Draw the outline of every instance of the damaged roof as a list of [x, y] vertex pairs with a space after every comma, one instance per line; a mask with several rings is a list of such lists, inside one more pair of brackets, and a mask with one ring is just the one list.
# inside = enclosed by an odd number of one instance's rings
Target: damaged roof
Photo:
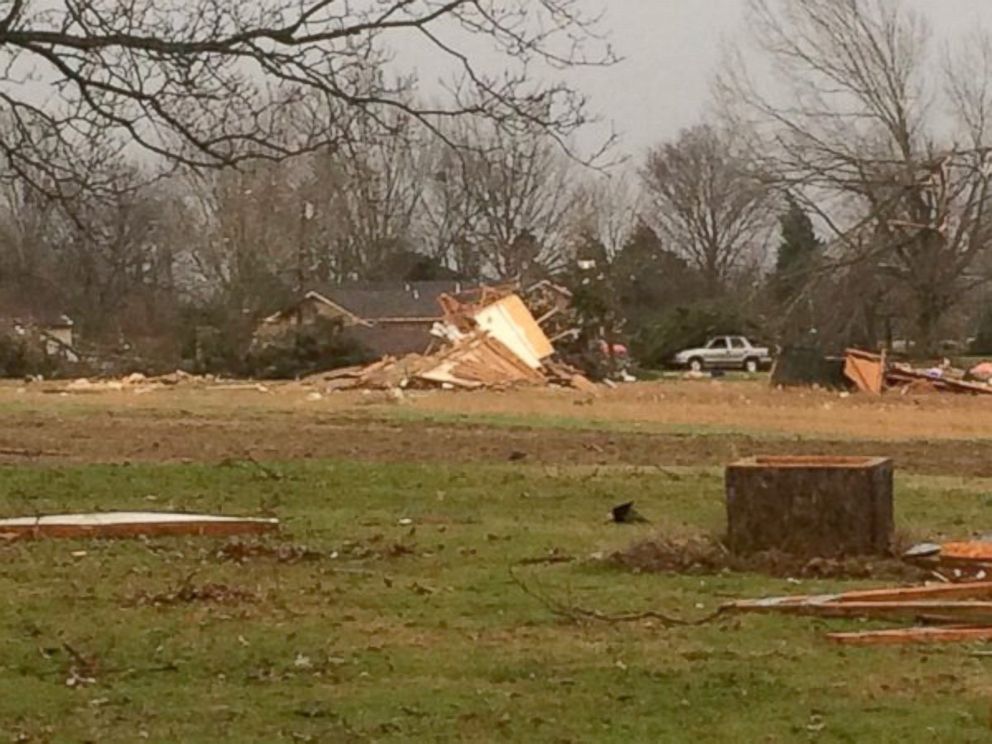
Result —
[[373, 321], [381, 319], [439, 319], [443, 313], [437, 301], [441, 294], [461, 292], [465, 287], [464, 283], [447, 281], [425, 282], [383, 282], [328, 285], [311, 289], [363, 320]]

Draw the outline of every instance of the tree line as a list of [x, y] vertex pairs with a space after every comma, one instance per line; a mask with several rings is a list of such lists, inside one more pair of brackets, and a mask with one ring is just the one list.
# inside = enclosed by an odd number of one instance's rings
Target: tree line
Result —
[[[816, 343], [830, 350], [910, 339], [921, 353], [935, 352], [945, 337], [991, 339], [992, 313], [982, 311], [990, 280], [990, 152], [985, 140], [992, 112], [992, 42], [982, 32], [944, 47], [929, 36], [925, 19], [895, 0], [751, 0], [747, 35], [715, 78], [712, 104], [702, 121], [625, 163], [609, 165], [615, 142], [583, 157], [572, 143], [592, 117], [582, 96], [554, 75], [559, 69], [617, 62], [596, 21], [577, 0], [432, 0], [357, 3], [265, 1], [254, 14], [215, 0], [171, 5], [73, 0], [37, 13], [12, 0], [0, 4], [0, 52], [9, 58], [0, 106], [0, 286], [51, 298], [77, 321], [81, 336], [106, 345], [124, 345], [166, 366], [191, 357], [204, 329], [214, 329], [215, 365], [232, 367], [242, 354], [256, 322], [311, 287], [345, 282], [457, 279], [469, 282], [557, 280], [572, 289], [587, 342], [604, 336], [628, 342], [645, 365], [660, 365], [678, 348], [710, 333], [744, 332], [774, 343]], [[411, 77], [396, 77], [390, 42], [412, 32], [427, 52], [451, 63], [451, 82], [440, 96], [429, 97]], [[489, 71], [471, 54], [483, 41], [500, 56], [499, 70]], [[58, 94], [43, 102], [25, 92], [39, 78], [50, 82]]]

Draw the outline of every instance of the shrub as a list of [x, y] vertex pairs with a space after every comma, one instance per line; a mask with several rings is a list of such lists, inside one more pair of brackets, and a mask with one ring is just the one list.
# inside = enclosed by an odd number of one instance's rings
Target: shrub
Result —
[[285, 379], [308, 375], [319, 371], [360, 364], [370, 361], [371, 355], [361, 343], [342, 332], [341, 323], [329, 320], [321, 320], [313, 325], [302, 329], [292, 329], [266, 342], [254, 344], [250, 350], [245, 363], [248, 373], [253, 376], [274, 379]]

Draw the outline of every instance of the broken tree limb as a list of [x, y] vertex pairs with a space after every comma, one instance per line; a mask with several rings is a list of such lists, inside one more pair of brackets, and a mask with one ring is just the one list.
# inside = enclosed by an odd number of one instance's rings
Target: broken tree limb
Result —
[[651, 620], [658, 622], [667, 628], [676, 627], [693, 627], [707, 624], [725, 614], [725, 610], [721, 607], [714, 612], [695, 620], [687, 620], [654, 610], [611, 614], [566, 603], [532, 587], [522, 580], [515, 571], [515, 566], [511, 565], [509, 569], [511, 580], [527, 595], [539, 602], [555, 615], [577, 624], [592, 622], [611, 624], [624, 624]]

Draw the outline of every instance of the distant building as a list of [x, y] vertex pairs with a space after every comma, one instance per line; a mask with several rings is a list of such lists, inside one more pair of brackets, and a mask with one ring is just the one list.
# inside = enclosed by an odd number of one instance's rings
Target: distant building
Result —
[[64, 311], [57, 299], [42, 292], [30, 292], [19, 289], [0, 289], [0, 336], [36, 338], [48, 356], [55, 357], [71, 362], [79, 362], [79, 356], [75, 346], [76, 342], [74, 322]]
[[264, 319], [255, 332], [255, 341], [260, 343], [283, 336], [288, 333], [313, 327], [321, 320], [339, 321], [347, 334], [355, 339], [376, 356], [396, 356], [427, 351], [433, 340], [431, 327], [444, 318], [439, 299], [444, 294], [458, 294], [463, 291], [463, 283], [450, 281], [426, 282], [384, 282], [331, 285], [312, 289], [291, 305]]

